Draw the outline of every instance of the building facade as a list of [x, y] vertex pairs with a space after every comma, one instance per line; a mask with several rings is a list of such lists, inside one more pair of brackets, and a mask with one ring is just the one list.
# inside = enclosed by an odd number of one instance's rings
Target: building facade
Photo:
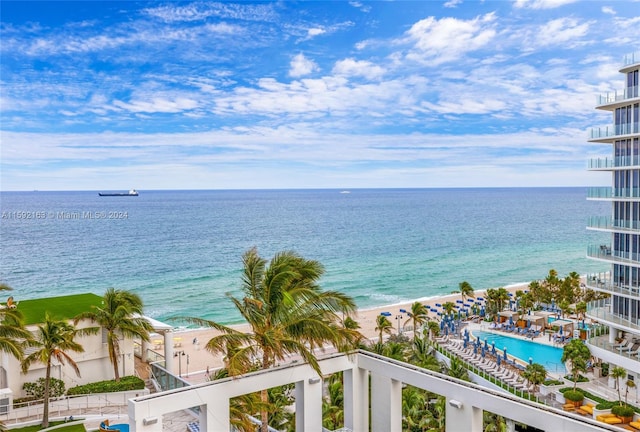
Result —
[[640, 380], [640, 101], [639, 88], [640, 51], [624, 57], [620, 71], [624, 76], [624, 87], [620, 90], [609, 92], [598, 97], [596, 109], [608, 112], [612, 117], [612, 125], [594, 128], [590, 130], [589, 143], [611, 144], [611, 157], [591, 159], [587, 168], [593, 171], [606, 171], [611, 173], [611, 186], [588, 189], [588, 199], [611, 202], [611, 215], [592, 217], [587, 225], [589, 229], [608, 233], [610, 240], [605, 244], [590, 245], [587, 254], [589, 258], [605, 262], [610, 266], [609, 272], [586, 277], [587, 288], [610, 294], [609, 299], [593, 302], [588, 305], [587, 316], [610, 328], [607, 337], [590, 337], [589, 343], [592, 353], [605, 362], [626, 368], [629, 372], [629, 379]]

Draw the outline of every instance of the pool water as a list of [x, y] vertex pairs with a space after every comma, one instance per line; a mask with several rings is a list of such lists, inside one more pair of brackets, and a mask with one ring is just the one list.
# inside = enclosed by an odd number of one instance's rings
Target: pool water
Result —
[[564, 365], [561, 361], [563, 350], [560, 348], [515, 338], [500, 334], [480, 331], [473, 331], [474, 336], [478, 337], [484, 345], [485, 338], [490, 348], [495, 341], [496, 349], [501, 350], [506, 347], [508, 355], [514, 356], [527, 363], [530, 357], [536, 363], [542, 364], [548, 372], [565, 374], [566, 370]]

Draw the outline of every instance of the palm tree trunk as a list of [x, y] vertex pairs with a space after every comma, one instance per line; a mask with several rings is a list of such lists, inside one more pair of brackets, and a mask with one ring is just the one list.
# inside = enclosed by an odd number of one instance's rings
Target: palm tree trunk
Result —
[[109, 355], [112, 361], [113, 366], [114, 370], [114, 377], [116, 382], [119, 382], [120, 380], [119, 372], [118, 367], [118, 355], [117, 355], [113, 341], [109, 340]]
[[[269, 419], [269, 415], [267, 407], [269, 402], [268, 389], [262, 389], [261, 392], [261, 399], [262, 405], [260, 409], [261, 421], [261, 432], [268, 432], [269, 425], [268, 424]], [[270, 367], [269, 355], [263, 347], [262, 368], [266, 370]]]
[[42, 428], [48, 428], [49, 424], [49, 400], [50, 388], [51, 360], [48, 360], [46, 370], [43, 399], [44, 399], [43, 413]]

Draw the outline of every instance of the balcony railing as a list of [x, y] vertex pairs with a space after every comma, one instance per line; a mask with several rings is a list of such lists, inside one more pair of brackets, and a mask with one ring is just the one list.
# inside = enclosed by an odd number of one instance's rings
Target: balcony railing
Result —
[[614, 294], [618, 294], [633, 297], [637, 297], [640, 291], [637, 283], [633, 286], [627, 284], [623, 281], [610, 279], [609, 272], [602, 273], [588, 274], [585, 278], [585, 283], [586, 287], [595, 290], [608, 292]]
[[608, 138], [636, 133], [640, 132], [639, 131], [638, 123], [628, 123], [624, 124], [604, 127], [593, 128], [590, 130], [589, 139], [597, 139]]
[[604, 199], [609, 198], [640, 198], [640, 188], [623, 188], [601, 187], [592, 187], [587, 189], [587, 198], [602, 198]]
[[636, 267], [640, 267], [640, 254], [613, 250], [610, 245], [588, 245], [587, 256], [591, 258], [603, 259], [612, 263], [617, 263], [625, 265], [630, 265]]
[[602, 336], [592, 337], [587, 340], [588, 344], [592, 346], [597, 347], [616, 354], [636, 361], [640, 361], [640, 352], [636, 353], [631, 351], [628, 347], [614, 347], [612, 343], [610, 343], [608, 335]]
[[636, 52], [629, 54], [625, 55], [623, 58], [623, 65], [626, 66], [637, 63], [640, 63], [640, 51], [636, 51]]
[[611, 298], [608, 299], [606, 299], [588, 303], [586, 313], [588, 317], [594, 318], [604, 324], [605, 321], [619, 327], [625, 327], [631, 329], [635, 332], [640, 332], [640, 320], [630, 318], [632, 317], [611, 313]]
[[631, 156], [627, 157], [601, 158], [590, 159], [588, 162], [588, 169], [608, 169], [620, 167], [627, 167], [640, 166], [640, 156]]
[[616, 219], [616, 220], [609, 216], [591, 216], [588, 220], [587, 227], [594, 229], [603, 229], [614, 230], [618, 229], [623, 230], [640, 230], [640, 222], [638, 221]]
[[617, 90], [612, 92], [608, 92], [604, 94], [597, 97], [596, 105], [603, 105], [638, 97], [639, 95], [639, 86], [632, 86], [624, 89], [620, 91]]

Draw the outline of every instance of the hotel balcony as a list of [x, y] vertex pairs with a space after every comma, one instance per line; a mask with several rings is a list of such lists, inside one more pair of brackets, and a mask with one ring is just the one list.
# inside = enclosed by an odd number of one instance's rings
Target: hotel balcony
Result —
[[597, 291], [609, 293], [631, 298], [637, 299], [640, 292], [636, 282], [636, 286], [626, 285], [623, 280], [617, 282], [611, 279], [609, 271], [604, 273], [588, 274], [585, 278], [585, 284], [587, 288]]
[[633, 318], [629, 315], [625, 315], [614, 313], [612, 311], [611, 303], [612, 299], [610, 298], [588, 303], [586, 315], [602, 324], [609, 325], [621, 330], [640, 335], [640, 319]]
[[633, 156], [629, 157], [601, 158], [589, 159], [587, 169], [589, 170], [598, 171], [596, 170], [608, 171], [613, 170], [617, 168], [640, 168], [640, 156]]
[[640, 188], [613, 188], [609, 186], [603, 187], [592, 187], [587, 189], [587, 199], [594, 200], [625, 200], [640, 201]]
[[628, 136], [630, 137], [634, 134], [638, 134], [640, 130], [638, 123], [628, 123], [624, 124], [604, 127], [592, 128], [589, 133], [589, 141], [591, 142], [608, 143], [620, 138]]
[[602, 245], [589, 245], [587, 251], [587, 257], [612, 264], [620, 264], [640, 268], [640, 253], [635, 253], [613, 250], [610, 245], [600, 244]]
[[640, 88], [637, 86], [632, 86], [619, 91], [608, 92], [604, 94], [597, 96], [597, 100], [596, 102], [597, 108], [601, 109], [605, 107], [609, 109], [615, 109], [619, 105], [623, 105], [628, 104], [630, 100], [634, 99], [639, 97], [639, 92]]
[[623, 367], [628, 370], [636, 372], [636, 373], [640, 371], [640, 358], [639, 353], [630, 352], [628, 348], [627, 349], [616, 347], [609, 340], [609, 335], [601, 335], [603, 336], [589, 337], [586, 342], [591, 352], [591, 354], [598, 358], [605, 363], [611, 363]]
[[625, 73], [631, 69], [633, 69], [635, 65], [640, 64], [640, 51], [636, 51], [636, 52], [629, 54], [625, 55], [623, 58], [623, 67], [620, 71], [620, 72]]
[[609, 216], [593, 216], [588, 219], [587, 229], [599, 231], [614, 232], [632, 232], [640, 229], [640, 221], [625, 220], [619, 219], [613, 220], [613, 218]]

